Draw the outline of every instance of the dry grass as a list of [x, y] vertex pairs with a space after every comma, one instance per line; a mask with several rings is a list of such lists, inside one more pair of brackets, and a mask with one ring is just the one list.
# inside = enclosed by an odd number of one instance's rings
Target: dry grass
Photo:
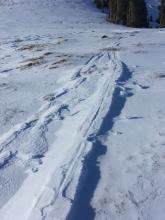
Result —
[[41, 57], [33, 58], [29, 59], [23, 62], [26, 62], [26, 64], [24, 64], [16, 68], [22, 70], [30, 68], [34, 66], [36, 66], [40, 65], [44, 63], [44, 56], [39, 56]]
[[24, 51], [28, 50], [29, 51], [33, 50], [42, 51], [44, 47], [44, 45], [40, 44], [27, 44], [29, 45], [25, 45], [18, 49], [20, 51]]
[[68, 60], [64, 58], [62, 59], [61, 59], [51, 64], [53, 65], [48, 68], [50, 69], [55, 69], [59, 67], [59, 65], [66, 63]]
[[107, 48], [102, 48], [101, 51], [120, 51], [122, 49], [119, 47], [105, 47]]

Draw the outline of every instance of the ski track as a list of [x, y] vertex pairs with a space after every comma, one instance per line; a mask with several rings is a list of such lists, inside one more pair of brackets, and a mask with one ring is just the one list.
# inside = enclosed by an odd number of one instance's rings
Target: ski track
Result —
[[[28, 130], [28, 133], [32, 132], [36, 129], [39, 133], [39, 130], [46, 131], [47, 129], [48, 124], [52, 122], [53, 119], [59, 120], [63, 119], [62, 114], [63, 110], [67, 110], [69, 113], [69, 108], [68, 103], [72, 104], [72, 100], [68, 100], [66, 97], [70, 92], [72, 97], [72, 95], [72, 91], [76, 90], [86, 79], [86, 78], [80, 75], [83, 74], [87, 72], [92, 70], [95, 66], [95, 62], [100, 58], [104, 56], [104, 53], [99, 53], [99, 54], [93, 57], [81, 68], [80, 69], [78, 73], [80, 76], [79, 75], [78, 77], [76, 72], [76, 76], [72, 77], [72, 78], [68, 84], [68, 87], [64, 88], [63, 87], [60, 91], [56, 91], [51, 97], [50, 101], [43, 106], [42, 106], [40, 110], [24, 122], [22, 124], [18, 124], [16, 125], [10, 130], [2, 136], [0, 138], [0, 152], [4, 152], [12, 143], [14, 141], [19, 138], [20, 135]], [[78, 98], [77, 102], [82, 98], [73, 97], [72, 98]], [[63, 97], [64, 95], [64, 99], [63, 101]], [[75, 94], [73, 95], [76, 95], [76, 91]], [[76, 105], [76, 101], [75, 104], [73, 105]]]
[[[77, 137], [78, 136], [74, 142], [74, 149], [67, 165], [65, 163], [65, 170], [64, 174], [56, 168], [57, 172], [52, 166], [51, 171], [47, 170], [50, 174], [50, 176], [55, 175], [59, 180], [57, 186], [52, 187], [53, 194], [53, 199], [50, 203], [42, 205], [44, 198], [44, 189], [49, 188], [47, 184], [51, 181], [51, 177], [43, 184], [33, 205], [29, 207], [29, 209], [25, 210], [24, 216], [19, 215], [18, 206], [19, 208], [19, 201], [16, 206], [12, 204], [12, 199], [13, 201], [19, 192], [26, 190], [26, 184], [23, 183], [22, 187], [20, 189], [3, 208], [0, 213], [2, 220], [12, 220], [12, 216], [17, 212], [18, 220], [27, 219], [31, 212], [35, 213], [28, 219], [35, 219], [34, 216], [38, 219], [44, 220], [48, 214], [45, 210], [50, 210], [56, 203], [59, 197], [64, 196], [70, 183], [76, 167], [85, 152], [87, 137], [92, 134], [97, 133], [101, 124], [102, 117], [106, 114], [106, 112], [109, 107], [109, 103], [116, 80], [122, 71], [122, 64], [116, 56], [116, 52], [102, 52], [92, 57], [78, 72], [74, 74], [67, 86], [59, 91], [54, 92], [54, 95], [37, 113], [21, 124], [17, 125], [1, 137], [0, 138], [0, 144], [1, 154], [9, 155], [4, 161], [2, 165], [6, 166], [6, 163], [9, 163], [12, 154], [16, 157], [13, 163], [20, 160], [24, 166], [32, 168], [34, 172], [38, 171], [41, 179], [44, 177], [40, 173], [41, 158], [46, 157], [46, 160], [51, 160], [48, 155], [52, 152], [47, 153], [48, 147], [46, 136], [50, 122], [59, 121], [63, 127], [65, 123], [65, 118], [71, 117], [77, 107], [93, 96], [93, 92], [97, 97], [97, 102], [92, 104], [88, 111], [86, 118], [79, 128]], [[17, 149], [11, 151], [12, 143], [17, 141], [24, 145], [22, 154], [17, 152]], [[25, 143], [26, 139], [33, 140], [32, 148], [29, 151], [30, 142]], [[38, 165], [34, 168], [33, 160], [39, 160]], [[10, 206], [10, 213], [6, 214], [6, 210], [9, 204]], [[89, 83], [95, 85], [90, 90]], [[46, 165], [44, 158], [42, 166]], [[61, 157], [61, 161], [59, 164], [64, 163]], [[98, 83], [100, 88], [97, 87]]]
[[[125, 83], [132, 77], [132, 75], [127, 66], [123, 63], [121, 63], [122, 68], [121, 74], [116, 81], [116, 85], [113, 92], [112, 99], [108, 101], [112, 104], [110, 104], [109, 109], [102, 121], [101, 125], [95, 136], [89, 136], [88, 141], [92, 142], [92, 149], [85, 157], [81, 174], [78, 185], [76, 191], [75, 197], [72, 203], [71, 209], [66, 219], [69, 220], [78, 220], [76, 219], [82, 220], [86, 219], [87, 220], [95, 220], [95, 211], [90, 204], [98, 182], [101, 177], [101, 173], [100, 173], [98, 160], [100, 156], [106, 154], [107, 148], [101, 141], [101, 137], [107, 134], [113, 127], [116, 118], [119, 117], [128, 97], [130, 96], [130, 91], [125, 87]], [[107, 95], [106, 99], [109, 97]], [[116, 65], [115, 68], [116, 70]], [[123, 93], [124, 90], [124, 95]]]
[[[113, 76], [111, 79], [115, 84], [111, 84], [111, 82], [107, 80], [107, 81], [104, 85], [104, 90], [102, 93], [101, 99], [97, 105], [97, 109], [95, 109], [95, 113], [93, 112], [89, 114], [89, 121], [91, 121], [83, 136], [84, 137], [82, 141], [76, 149], [80, 149], [75, 152], [73, 158], [76, 158], [69, 164], [68, 170], [63, 179], [58, 190], [54, 190], [55, 195], [49, 204], [46, 204], [44, 207], [40, 208], [42, 217], [42, 220], [46, 219], [51, 217], [47, 214], [52, 211], [53, 207], [58, 199], [62, 196], [64, 198], [69, 201], [72, 205], [70, 212], [67, 219], [75, 219], [79, 218], [80, 219], [85, 217], [85, 219], [95, 219], [88, 215], [88, 210], [86, 206], [84, 210], [82, 203], [79, 201], [83, 201], [88, 207], [90, 201], [83, 200], [84, 198], [77, 201], [77, 191], [79, 195], [79, 187], [83, 192], [84, 196], [88, 194], [87, 190], [83, 191], [83, 186], [84, 181], [89, 181], [91, 184], [90, 178], [86, 178], [89, 180], [84, 180], [84, 174], [85, 170], [90, 172], [90, 167], [86, 167], [87, 161], [93, 166], [96, 166], [96, 169], [99, 169], [97, 165], [97, 160], [99, 156], [98, 154], [95, 161], [91, 161], [91, 157], [95, 157], [97, 149], [93, 146], [90, 152], [89, 151], [89, 156], [87, 155], [84, 160], [80, 178], [76, 191], [75, 197], [74, 199], [67, 197], [67, 191], [74, 175], [76, 168], [80, 162], [83, 155], [84, 149], [88, 143], [92, 141], [92, 142], [100, 136], [102, 131], [106, 132], [104, 128], [102, 128], [103, 123], [102, 122], [102, 118], [107, 115], [105, 119], [109, 116], [108, 112], [110, 111], [110, 115], [111, 121], [114, 116], [112, 111], [114, 110], [112, 106], [116, 100], [112, 101], [113, 102], [110, 106], [111, 99], [115, 99], [116, 90], [118, 90], [118, 87], [121, 86], [120, 83], [123, 83], [129, 79], [129, 76], [127, 76], [127, 72], [125, 64], [122, 63], [116, 55], [115, 53], [111, 54], [108, 53], [108, 57], [112, 63], [113, 69]], [[106, 152], [106, 151], [100, 149], [102, 154]], [[77, 216], [72, 215], [76, 210]], [[124, 97], [128, 97], [127, 91]], [[80, 213], [79, 204], [81, 207], [81, 215]], [[100, 55], [98, 59], [96, 56], [95, 60], [100, 59]], [[111, 111], [107, 109], [112, 108]], [[93, 116], [92, 121], [91, 118], [92, 114]], [[122, 89], [126, 90], [123, 86]], [[127, 100], [124, 98], [124, 102]], [[53, 215], [57, 219], [59, 218]], [[94, 191], [95, 186], [92, 190]], [[110, 125], [114, 122], [111, 122], [110, 124]], [[80, 77], [80, 74], [77, 75]], [[77, 206], [77, 208], [74, 207]], [[115, 82], [116, 78], [116, 83]]]
[[[79, 129], [83, 131], [81, 141], [80, 143], [78, 139], [76, 150], [73, 155], [66, 172], [65, 175], [61, 181], [58, 189], [54, 190], [54, 194], [53, 199], [49, 204], [47, 204], [40, 208], [41, 212], [42, 220], [46, 220], [49, 213], [55, 204], [59, 197], [62, 197], [66, 199], [70, 202], [72, 202], [72, 199], [66, 196], [67, 192], [67, 189], [72, 181], [72, 178], [77, 165], [81, 160], [82, 156], [83, 157], [86, 146], [87, 138], [90, 134], [92, 132], [96, 132], [97, 129], [95, 124], [97, 123], [98, 124], [102, 122], [100, 121], [99, 123], [97, 115], [98, 117], [100, 110], [100, 109], [106, 107], [104, 106], [107, 96], [109, 96], [112, 89], [113, 89], [113, 85], [110, 80], [114, 81], [116, 76], [116, 72], [114, 70], [113, 76], [106, 81], [103, 85], [102, 91], [101, 92], [99, 96], [100, 100], [96, 104], [95, 102], [96, 106], [91, 112], [89, 112], [87, 119], [84, 121], [88, 121], [88, 123], [85, 122], [81, 127], [82, 128]], [[86, 63], [84, 67], [82, 67], [80, 71], [77, 72], [73, 78], [74, 81], [76, 78], [80, 78], [83, 72], [90, 72], [90, 69], [94, 67], [98, 60], [99, 61], [106, 54], [107, 57], [113, 67], [112, 69], [115, 70], [117, 65], [118, 65], [114, 59], [116, 59], [114, 53], [110, 55], [109, 53], [99, 53], [98, 55], [94, 56]], [[83, 80], [79, 80], [80, 85]], [[105, 99], [103, 95], [103, 93], [105, 95]], [[92, 118], [90, 116], [94, 115]], [[119, 68], [118, 71], [120, 71]]]

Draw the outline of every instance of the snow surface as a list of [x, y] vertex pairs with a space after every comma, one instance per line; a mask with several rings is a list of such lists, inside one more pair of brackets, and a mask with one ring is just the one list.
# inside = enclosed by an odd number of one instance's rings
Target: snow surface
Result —
[[116, 220], [161, 220], [165, 219], [164, 209], [165, 199], [164, 183], [165, 179], [165, 104], [164, 100], [165, 60], [165, 31], [161, 29], [133, 29], [111, 24], [105, 21], [105, 14], [96, 9], [92, 1], [88, 0], [0, 0], [0, 126], [0, 220], [7, 220], [107, 220], [111, 219]]

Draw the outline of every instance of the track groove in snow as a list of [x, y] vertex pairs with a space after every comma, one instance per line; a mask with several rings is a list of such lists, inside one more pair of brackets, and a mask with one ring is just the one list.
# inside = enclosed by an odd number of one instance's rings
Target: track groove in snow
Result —
[[[29, 128], [28, 135], [32, 132], [32, 136], [28, 136], [29, 140], [35, 141], [33, 148], [29, 150], [30, 142], [28, 148], [25, 146], [24, 152], [25, 156], [20, 154], [16, 155], [17, 159], [28, 160], [22, 162], [25, 163], [31, 164], [33, 160], [40, 158], [44, 155], [43, 164], [37, 166], [39, 170], [35, 175], [38, 176], [38, 180], [43, 181], [39, 189], [36, 189], [36, 184], [30, 188], [27, 184], [30, 180], [35, 183], [35, 179], [28, 177], [25, 181], [20, 189], [12, 199], [3, 208], [0, 213], [3, 220], [7, 219], [8, 220], [12, 219], [13, 214], [17, 212], [18, 220], [26, 219], [36, 204], [39, 207], [45, 194], [44, 189], [50, 181], [52, 177], [52, 175], [59, 179], [57, 185], [52, 188], [53, 195], [53, 201], [36, 210], [40, 210], [43, 220], [47, 214], [45, 214], [45, 210], [54, 205], [59, 196], [63, 195], [63, 191], [70, 180], [73, 172], [77, 164], [81, 158], [85, 149], [87, 137], [98, 129], [102, 119], [105, 109], [106, 104], [108, 107], [107, 99], [110, 95], [114, 87], [115, 79], [121, 71], [120, 69], [122, 65], [117, 60], [113, 52], [110, 54], [106, 52], [102, 52], [90, 59], [79, 72], [79, 75], [71, 79], [67, 86], [60, 91], [54, 94], [55, 99], [54, 99], [43, 106], [32, 118], [21, 125], [17, 126], [13, 132], [6, 134], [6, 138], [1, 138], [1, 149], [6, 152], [10, 144], [18, 138], [20, 143], [22, 136], [23, 144], [25, 144], [24, 135], [20, 134], [27, 131], [25, 130]], [[59, 129], [57, 131], [57, 139], [47, 153], [46, 133], [49, 124], [55, 120], [59, 121], [60, 125]], [[69, 137], [70, 143], [67, 144], [59, 154], [58, 162], [54, 165], [52, 164], [54, 160], [52, 155], [57, 153], [56, 145], [57, 146], [62, 144], [61, 138], [63, 127], [69, 132], [64, 135]], [[82, 110], [78, 114], [82, 114], [82, 120], [72, 128], [67, 121], [74, 120], [73, 116], [71, 116], [74, 111], [79, 108]], [[68, 164], [64, 176], [62, 173], [60, 166], [64, 163], [67, 153], [71, 146], [74, 146], [71, 155], [68, 160]], [[12, 200], [18, 198], [19, 194], [24, 190], [28, 190], [30, 198], [19, 198], [20, 202], [15, 205], [11, 205]], [[17, 210], [22, 200], [23, 199], [27, 202], [29, 208], [24, 212]], [[43, 170], [49, 173], [49, 178], [45, 181], [44, 181]], [[11, 212], [6, 215], [5, 211], [9, 204]], [[91, 102], [90, 108], [86, 109], [86, 103]], [[35, 193], [34, 204], [31, 204], [31, 200]], [[70, 131], [71, 132], [78, 137], [70, 137]], [[73, 132], [77, 126], [78, 131], [77, 134]], [[53, 165], [50, 170], [50, 164]], [[25, 213], [23, 217], [21, 213]], [[64, 115], [61, 114], [64, 110]], [[32, 218], [34, 219], [35, 214]]]
[[[76, 74], [77, 78], [81, 77], [81, 74], [85, 74], [89, 72], [91, 75], [91, 70], [95, 66], [99, 65], [104, 66], [108, 61], [109, 65], [109, 69], [107, 69], [107, 71], [103, 84], [99, 90], [100, 90], [98, 96], [98, 101], [94, 103], [94, 105], [90, 112], [89, 112], [87, 117], [84, 121], [80, 128], [81, 133], [81, 138], [77, 139], [75, 149], [76, 150], [72, 156], [72, 158], [70, 162], [64, 177], [60, 184], [59, 188], [54, 191], [55, 195], [51, 201], [50, 204], [48, 204], [41, 208], [39, 209], [44, 210], [48, 209], [48, 214], [45, 210], [45, 214], [44, 215], [42, 211], [42, 219], [47, 219], [47, 216], [50, 211], [58, 202], [59, 197], [63, 196], [70, 202], [72, 202], [72, 199], [66, 196], [67, 191], [67, 187], [69, 187], [69, 184], [72, 180], [72, 176], [77, 165], [81, 160], [85, 152], [86, 144], [87, 139], [91, 132], [95, 132], [99, 128], [99, 124], [101, 123], [102, 118], [101, 118], [106, 110], [105, 105], [107, 101], [107, 97], [111, 97], [111, 93], [114, 87], [115, 80], [118, 74], [120, 74], [121, 69], [120, 62], [116, 60], [115, 53], [110, 54], [108, 53], [101, 53], [91, 58], [79, 72], [80, 74]], [[105, 60], [108, 59], [105, 63], [104, 58]], [[102, 73], [104, 72], [102, 69]], [[93, 117], [91, 116], [94, 115]]]
[[[96, 134], [87, 140], [92, 142], [92, 149], [85, 157], [81, 174], [74, 199], [73, 198], [71, 209], [66, 219], [69, 220], [95, 220], [95, 211], [91, 205], [91, 201], [98, 183], [101, 176], [99, 165], [99, 157], [105, 155], [108, 148], [102, 143], [101, 138], [105, 136], [109, 132], [110, 132], [113, 127], [116, 118], [120, 116], [122, 110], [125, 105], [128, 95], [127, 89], [124, 85], [132, 76], [132, 74], [124, 63], [121, 63], [121, 74], [116, 81], [116, 85], [113, 92], [112, 99], [113, 100], [109, 100], [110, 105], [108, 111], [104, 117], [100, 126]], [[115, 64], [114, 73], [117, 67]], [[109, 97], [104, 96], [108, 99]], [[104, 103], [103, 101], [105, 108], [105, 100]], [[123, 90], [125, 92], [123, 95]], [[115, 61], [117, 60], [112, 60]], [[108, 92], [108, 87], [107, 90]]]

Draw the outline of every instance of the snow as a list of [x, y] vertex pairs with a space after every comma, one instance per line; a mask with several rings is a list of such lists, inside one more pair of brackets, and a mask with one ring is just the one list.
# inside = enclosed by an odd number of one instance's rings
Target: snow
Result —
[[[128, 50], [120, 52], [124, 62], [128, 65], [133, 74], [132, 79], [128, 81], [125, 86], [131, 88], [133, 96], [129, 97], [123, 110], [120, 116], [115, 119], [115, 124], [112, 131], [103, 139], [103, 144], [107, 145], [107, 152], [105, 156], [99, 159], [100, 163], [100, 168], [102, 176], [95, 193], [92, 203], [96, 210], [96, 219], [132, 219], [164, 219], [164, 167], [164, 131], [164, 111], [165, 105], [163, 96], [164, 92], [163, 84], [164, 66], [163, 46], [162, 31], [149, 31], [141, 32], [129, 39], [129, 43], [126, 39], [123, 39], [120, 46], [127, 44]], [[136, 48], [134, 43], [141, 44], [140, 49]], [[148, 35], [152, 36], [148, 41], [147, 37]]]
[[[164, 148], [164, 118], [165, 114], [164, 89], [165, 45], [164, 41], [165, 31], [161, 29], [136, 29], [110, 24], [105, 19], [105, 14], [96, 9], [92, 1], [70, 0], [0, 0], [1, 13], [0, 22], [0, 153], [0, 220], [82, 220], [105, 219], [152, 220], [165, 218], [163, 209], [165, 201], [164, 178], [165, 165], [164, 160], [165, 155]], [[155, 14], [157, 1], [150, 1], [151, 12]]]

